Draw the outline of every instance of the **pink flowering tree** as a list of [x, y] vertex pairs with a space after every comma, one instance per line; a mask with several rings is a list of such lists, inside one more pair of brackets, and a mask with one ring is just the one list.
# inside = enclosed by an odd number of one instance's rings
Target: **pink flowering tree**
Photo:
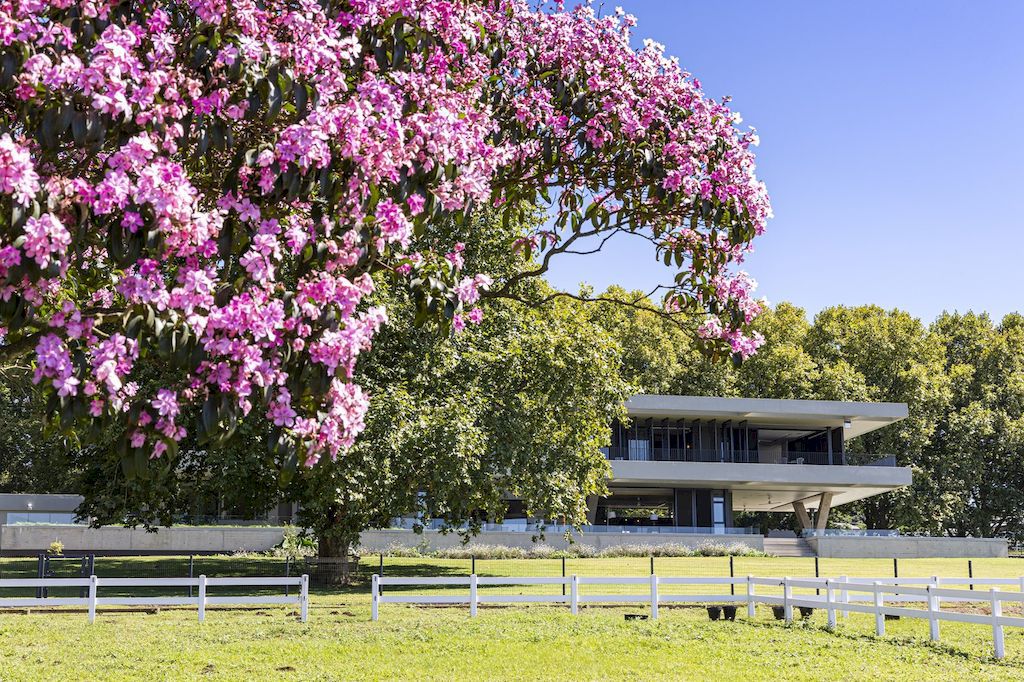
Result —
[[[753, 132], [741, 132], [727, 104], [705, 98], [697, 82], [654, 44], [630, 48], [631, 17], [598, 17], [590, 7], [535, 9], [518, 0], [183, 1], [0, 0], [0, 351], [8, 364], [27, 357], [56, 424], [79, 435], [114, 426], [127, 475], [146, 458], [173, 454], [187, 430], [213, 446], [230, 438], [239, 420], [256, 410], [275, 425], [272, 447], [295, 464], [336, 457], [351, 446], [362, 428], [368, 398], [352, 379], [355, 365], [389, 312], [366, 304], [378, 277], [390, 276], [413, 291], [417, 319], [460, 328], [480, 321], [480, 296], [513, 296], [515, 281], [493, 282], [486, 272], [465, 272], [459, 247], [415, 251], [409, 246], [445, 220], [460, 224], [477, 207], [517, 215], [540, 205], [552, 215], [547, 226], [509, 244], [537, 263], [518, 277], [542, 275], [556, 256], [621, 232], [642, 237], [676, 274], [663, 299], [668, 314], [707, 315], [698, 332], [711, 351], [749, 355], [760, 343], [748, 326], [759, 311], [750, 280], [735, 269], [771, 214], [765, 189], [754, 174]], [[137, 374], [143, 357], [161, 364], [165, 382], [144, 390]], [[188, 409], [201, 414], [196, 424], [182, 422]]]

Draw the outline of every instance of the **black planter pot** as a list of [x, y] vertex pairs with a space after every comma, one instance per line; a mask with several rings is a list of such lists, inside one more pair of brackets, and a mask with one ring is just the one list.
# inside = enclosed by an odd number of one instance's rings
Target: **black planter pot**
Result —
[[785, 616], [785, 608], [782, 606], [772, 606], [773, 614], [776, 620], [783, 620]]
[[720, 619], [722, 614], [722, 608], [717, 606], [708, 606], [707, 610], [709, 618], [713, 621], [716, 621]]
[[735, 621], [737, 609], [736, 605], [728, 605], [722, 607], [725, 619], [729, 621]]
[[798, 607], [800, 612], [801, 618], [808, 619], [812, 617], [814, 609], [811, 607]]

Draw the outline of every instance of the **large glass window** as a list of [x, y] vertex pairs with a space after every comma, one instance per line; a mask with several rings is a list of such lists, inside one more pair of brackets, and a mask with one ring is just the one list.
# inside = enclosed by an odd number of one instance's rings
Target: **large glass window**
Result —
[[651, 430], [649, 426], [645, 424], [642, 425], [635, 422], [629, 429], [627, 447], [629, 460], [640, 461], [647, 461], [651, 459]]
[[724, 495], [718, 494], [713, 495], [712, 510], [713, 533], [717, 534], [725, 534], [726, 530], [726, 519], [725, 500]]
[[653, 460], [669, 460], [676, 461], [685, 459], [685, 429], [677, 427], [654, 427], [652, 430]]

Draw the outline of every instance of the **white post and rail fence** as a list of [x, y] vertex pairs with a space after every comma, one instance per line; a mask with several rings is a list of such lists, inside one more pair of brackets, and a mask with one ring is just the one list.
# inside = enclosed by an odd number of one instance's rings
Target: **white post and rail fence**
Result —
[[[658, 618], [658, 604], [746, 604], [748, 617], [754, 617], [757, 603], [782, 609], [783, 619], [788, 623], [794, 620], [793, 609], [825, 609], [829, 626], [836, 627], [838, 617], [847, 617], [850, 612], [874, 615], [876, 635], [884, 636], [886, 616], [925, 619], [930, 622], [930, 640], [939, 641], [941, 620], [991, 626], [994, 656], [1001, 659], [1005, 656], [1004, 627], [1024, 628], [1024, 617], [1003, 616], [1003, 604], [1024, 604], [1024, 578], [860, 578], [688, 577], [594, 577], [573, 575], [564, 577], [484, 577], [475, 575], [459, 577], [384, 577], [374, 574], [371, 585], [371, 614], [374, 621], [379, 619], [381, 604], [468, 604], [471, 616], [476, 616], [479, 603], [542, 603], [567, 605], [574, 616], [582, 603], [623, 603], [649, 606], [651, 618]], [[567, 594], [489, 594], [485, 588], [497, 586], [565, 586]], [[989, 606], [989, 614], [967, 613], [941, 609], [942, 603], [980, 603]], [[460, 593], [448, 594], [415, 594], [392, 591], [381, 593], [384, 587], [426, 587]], [[587, 587], [609, 585], [631, 589], [629, 594], [601, 594], [599, 588], [591, 592]], [[701, 594], [677, 594], [660, 589], [672, 586], [701, 586]], [[714, 592], [723, 586], [732, 586], [737, 594]], [[948, 586], [985, 586], [989, 589], [957, 589]], [[910, 608], [911, 604], [924, 604], [925, 608]], [[457, 589], [468, 586], [466, 593]]]
[[[309, 584], [308, 575], [289, 577], [208, 577], [203, 575], [193, 578], [162, 577], [158, 578], [102, 577], [92, 576], [85, 578], [28, 578], [0, 580], [0, 608], [83, 607], [87, 609], [90, 624], [95, 621], [97, 606], [196, 606], [199, 622], [205, 621], [206, 608], [211, 605], [276, 604], [293, 604], [298, 608], [301, 621], [308, 622]], [[298, 593], [291, 595], [208, 595], [208, 588], [239, 587], [285, 587], [299, 587]], [[86, 588], [87, 597], [4, 597], [4, 590], [21, 590], [29, 588]], [[196, 588], [190, 591], [195, 596], [101, 596], [100, 589], [117, 588], [121, 592], [136, 588], [150, 590], [154, 588], [187, 588]]]

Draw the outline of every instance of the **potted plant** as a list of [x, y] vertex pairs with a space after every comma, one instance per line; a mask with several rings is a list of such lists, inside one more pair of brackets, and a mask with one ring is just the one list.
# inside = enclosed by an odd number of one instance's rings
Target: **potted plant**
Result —
[[812, 617], [814, 609], [811, 607], [806, 607], [800, 606], [802, 607], [798, 607], [801, 615], [801, 618], [806, 620]]
[[715, 621], [720, 620], [722, 613], [722, 608], [718, 606], [707, 606], [707, 610], [710, 620]]
[[737, 605], [726, 605], [722, 607], [725, 619], [729, 621], [735, 621], [737, 609]]
[[785, 615], [785, 610], [784, 606], [772, 606], [773, 614], [776, 620], [780, 620], [784, 619]]

